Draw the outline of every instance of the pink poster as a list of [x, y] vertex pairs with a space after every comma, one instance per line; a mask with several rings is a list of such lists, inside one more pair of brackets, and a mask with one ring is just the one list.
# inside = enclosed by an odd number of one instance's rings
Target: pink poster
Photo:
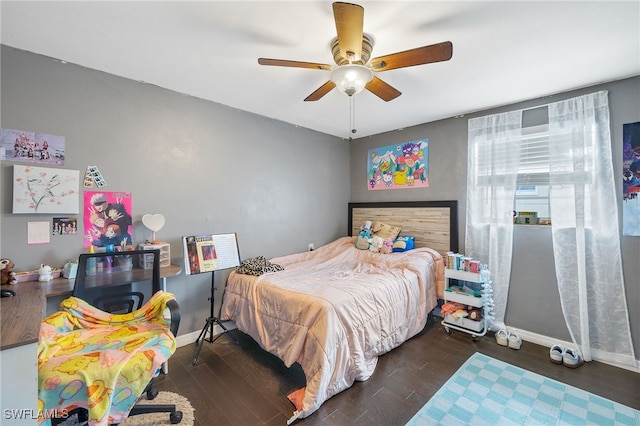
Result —
[[84, 191], [84, 247], [106, 247], [110, 245], [117, 246], [129, 246], [133, 244], [131, 236], [132, 230], [132, 200], [131, 193], [125, 192], [91, 191]]

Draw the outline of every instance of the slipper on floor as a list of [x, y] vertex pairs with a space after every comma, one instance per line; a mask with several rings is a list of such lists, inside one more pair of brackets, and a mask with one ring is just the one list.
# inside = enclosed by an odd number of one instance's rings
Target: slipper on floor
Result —
[[508, 346], [509, 342], [509, 334], [506, 330], [502, 329], [495, 334], [496, 341], [498, 345], [503, 346]]
[[508, 343], [508, 347], [512, 349], [519, 350], [522, 344], [522, 341], [520, 337], [516, 334], [512, 332], [510, 334], [509, 332]]
[[570, 368], [576, 368], [583, 364], [584, 362], [583, 358], [578, 352], [568, 348], [564, 350], [563, 359], [563, 365]]
[[556, 344], [550, 348], [550, 361], [556, 364], [563, 364], [563, 358], [565, 349], [561, 346]]

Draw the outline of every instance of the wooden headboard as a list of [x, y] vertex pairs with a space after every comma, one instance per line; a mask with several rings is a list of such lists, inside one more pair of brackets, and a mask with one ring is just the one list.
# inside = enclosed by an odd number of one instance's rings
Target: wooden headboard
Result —
[[379, 221], [401, 228], [400, 235], [409, 235], [414, 237], [416, 247], [429, 247], [436, 250], [445, 257], [448, 251], [458, 252], [458, 237], [457, 200], [449, 201], [388, 202], [349, 203], [348, 223], [349, 227], [349, 236], [353, 236], [358, 234], [363, 223], [368, 219], [372, 222]]

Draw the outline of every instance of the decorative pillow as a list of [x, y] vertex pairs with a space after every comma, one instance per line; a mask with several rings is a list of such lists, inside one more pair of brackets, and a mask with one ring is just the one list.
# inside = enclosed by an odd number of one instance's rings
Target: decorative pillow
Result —
[[415, 247], [414, 237], [412, 236], [403, 235], [403, 236], [398, 237], [395, 241], [393, 245], [393, 252], [402, 252], [410, 250]]
[[401, 230], [400, 227], [393, 226], [377, 221], [373, 224], [372, 232], [372, 236], [380, 236], [383, 240], [387, 238], [394, 240], [397, 238]]

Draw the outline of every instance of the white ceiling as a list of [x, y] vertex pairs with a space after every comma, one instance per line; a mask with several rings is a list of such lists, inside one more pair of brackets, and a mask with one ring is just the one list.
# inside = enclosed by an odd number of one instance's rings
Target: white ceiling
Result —
[[453, 43], [453, 58], [449, 61], [377, 73], [379, 77], [404, 93], [389, 103], [366, 91], [355, 96], [355, 134], [351, 134], [349, 98], [335, 89], [317, 102], [303, 102], [304, 98], [329, 79], [329, 71], [257, 65], [257, 57], [262, 57], [334, 64], [329, 45], [336, 35], [331, 1], [186, 1], [178, 2], [156, 1], [101, 2], [91, 1], [0, 1], [2, 44], [44, 55], [187, 94], [343, 138], [357, 138], [640, 74], [640, 1], [511, 1], [358, 1], [364, 8], [364, 31], [374, 39], [373, 57], [449, 40]]

